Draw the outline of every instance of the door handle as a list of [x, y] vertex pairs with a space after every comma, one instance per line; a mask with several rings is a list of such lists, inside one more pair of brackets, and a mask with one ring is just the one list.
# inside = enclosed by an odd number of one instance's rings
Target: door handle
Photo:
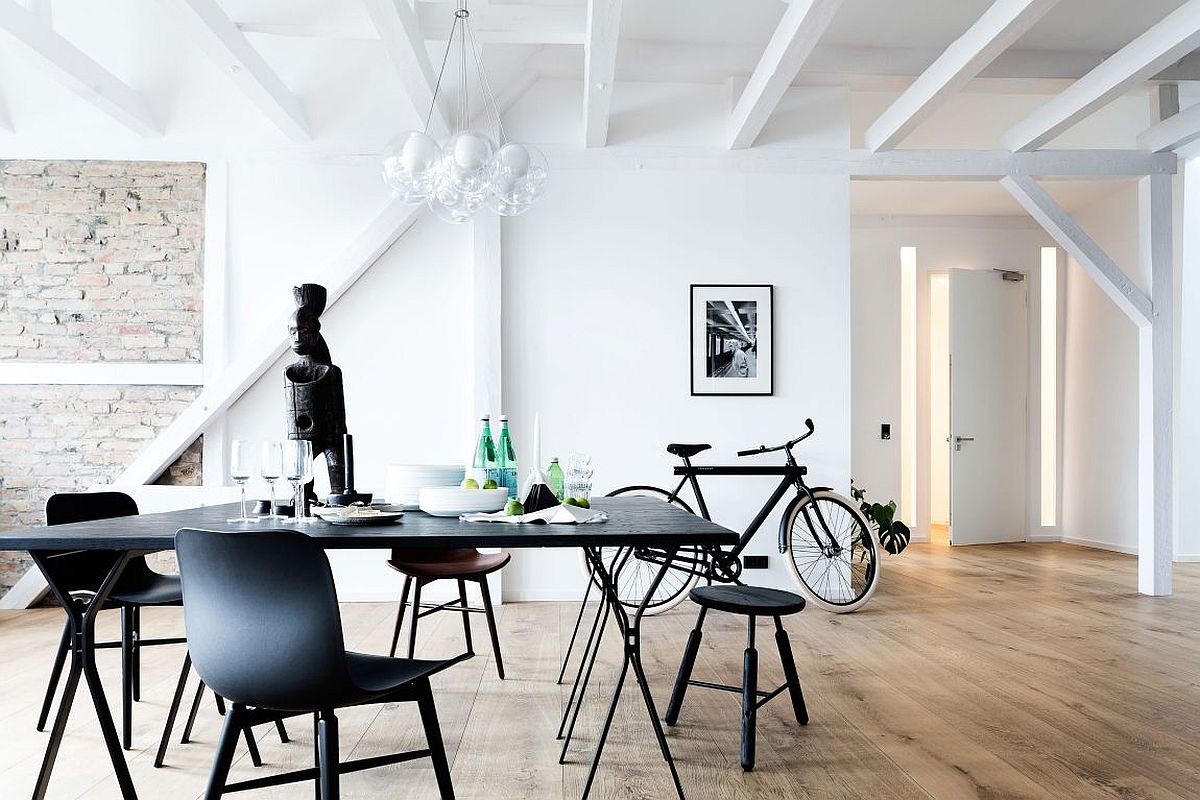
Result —
[[954, 445], [956, 451], [962, 451], [962, 442], [970, 442], [975, 441], [975, 437], [961, 436], [954, 436], [952, 437]]

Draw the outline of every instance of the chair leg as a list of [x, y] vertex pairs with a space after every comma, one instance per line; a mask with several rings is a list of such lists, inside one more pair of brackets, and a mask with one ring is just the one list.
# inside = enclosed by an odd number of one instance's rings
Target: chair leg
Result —
[[464, 579], [457, 579], [459, 594], [462, 610], [461, 612], [467, 653], [474, 654], [470, 621], [470, 615]]
[[282, 717], [275, 719], [275, 726], [281, 743], [286, 744], [290, 742], [290, 739]]
[[141, 633], [141, 607], [135, 606], [133, 610], [132, 670], [131, 681], [133, 702], [140, 702], [141, 698], [141, 647], [140, 643]]
[[418, 705], [440, 793], [442, 800], [453, 800], [454, 794], [450, 771], [437, 717], [435, 705], [430, 684], [426, 677], [417, 689]]
[[243, 729], [243, 732], [247, 747], [253, 766], [259, 768], [263, 766], [261, 755], [257, 746], [257, 742], [250, 725], [246, 725]]
[[668, 725], [673, 726], [677, 723], [702, 639], [702, 629], [707, 609], [701, 607], [694, 627], [690, 634], [680, 666], [664, 719]]
[[197, 686], [185, 725], [180, 740], [180, 744], [189, 744], [190, 738], [202, 698], [206, 687], [202, 679]]
[[753, 770], [755, 759], [756, 731], [756, 717], [758, 697], [757, 690], [757, 655], [754, 639], [756, 619], [752, 614], [748, 619], [748, 644], [744, 654], [741, 747], [740, 759], [743, 770], [748, 772]]
[[408, 651], [407, 657], [410, 659], [414, 658], [418, 624], [420, 614], [421, 600], [421, 592], [424, 581], [419, 578], [415, 578], [414, 583], [413, 606], [412, 608]]
[[336, 716], [332, 710], [321, 711], [317, 725], [318, 729], [320, 784], [320, 800], [337, 800], [340, 796], [340, 772], [338, 734], [338, 722]]
[[170, 738], [182, 701], [191, 666], [190, 651], [185, 656], [178, 680], [154, 762], [154, 768], [161, 768], [164, 764]]
[[240, 736], [242, 724], [239, 706], [234, 705], [230, 713], [226, 715], [205, 794], [205, 800], [220, 800], [223, 794], [225, 786], [232, 763], [237, 742]]
[[122, 728], [121, 737], [122, 745], [125, 750], [131, 750], [132, 728], [133, 677], [134, 625], [134, 608], [126, 606], [121, 608], [121, 672], [122, 694]]
[[44, 732], [68, 652], [70, 641], [71, 626], [69, 619], [64, 621], [64, 626], [51, 670], [43, 703], [36, 726], [37, 731]]
[[809, 715], [797, 675], [794, 659], [788, 636], [782, 625], [780, 617], [776, 616], [774, 620], [776, 626], [775, 639], [793, 708], [797, 721], [802, 725], [807, 725], [809, 721]]
[[402, 592], [397, 612], [395, 625], [389, 653], [389, 657], [395, 657], [397, 647], [401, 631], [409, 593], [413, 579], [409, 576], [405, 576]]
[[218, 712], [222, 717], [227, 713], [224, 698], [214, 692], [214, 702]]
[[494, 609], [486, 576], [481, 576], [478, 582], [480, 586], [483, 606], [491, 640], [493, 653], [497, 668], [498, 676], [502, 681], [505, 677], [505, 673], [494, 613]]

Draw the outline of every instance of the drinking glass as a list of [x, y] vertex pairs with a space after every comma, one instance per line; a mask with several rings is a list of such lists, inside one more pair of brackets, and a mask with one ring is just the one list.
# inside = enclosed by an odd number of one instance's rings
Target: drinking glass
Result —
[[246, 508], [246, 492], [245, 487], [253, 472], [253, 451], [250, 443], [242, 440], [234, 440], [231, 445], [230, 464], [230, 477], [240, 488], [240, 517], [226, 521], [233, 523], [242, 523], [257, 522], [260, 518], [248, 516]]
[[270, 494], [269, 514], [265, 518], [274, 520], [283, 518], [276, 511], [275, 483], [283, 474], [283, 452], [281, 443], [277, 441], [267, 441], [262, 443], [259, 466], [259, 476], [268, 483]]
[[284, 475], [292, 486], [294, 499], [294, 521], [301, 524], [313, 521], [306, 513], [306, 506], [304, 494], [304, 486], [313, 477], [313, 456], [311, 442], [304, 440], [288, 440], [283, 448], [284, 462]]
[[590, 500], [592, 485], [593, 470], [590, 455], [574, 452], [568, 457], [565, 481], [565, 492], [566, 496]]

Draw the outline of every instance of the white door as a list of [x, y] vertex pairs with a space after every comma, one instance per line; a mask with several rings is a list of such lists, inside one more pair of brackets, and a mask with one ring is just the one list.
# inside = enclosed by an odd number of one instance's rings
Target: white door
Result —
[[951, 369], [950, 404], [950, 541], [955, 545], [1026, 540], [1026, 467], [1027, 463], [1026, 406], [1028, 375], [1027, 282], [1004, 280], [1000, 272], [989, 270], [951, 270], [950, 275], [949, 330]]

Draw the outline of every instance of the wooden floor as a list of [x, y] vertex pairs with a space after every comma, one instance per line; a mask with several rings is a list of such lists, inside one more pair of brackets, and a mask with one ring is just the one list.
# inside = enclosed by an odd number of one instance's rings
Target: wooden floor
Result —
[[[738, 698], [695, 688], [671, 739], [690, 798], [720, 798], [1196, 798], [1200, 792], [1200, 565], [1176, 567], [1177, 596], [1155, 600], [1135, 595], [1135, 561], [1128, 557], [1064, 545], [1036, 544], [955, 549], [921, 544], [885, 562], [881, 588], [866, 611], [841, 617], [810, 609], [788, 622], [813, 721], [804, 729], [795, 724], [784, 699], [767, 706], [760, 717], [758, 769], [743, 775], [738, 760]], [[434, 681], [439, 710], [459, 798], [576, 798], [601, 712], [599, 702], [588, 703], [568, 766], [559, 767], [554, 732], [566, 692], [553, 681], [575, 611], [569, 604], [515, 604], [499, 611], [509, 679], [501, 683], [486, 655], [459, 666]], [[54, 609], [0, 616], [0, 797], [28, 798], [46, 738], [32, 727], [61, 618]], [[205, 704], [192, 745], [172, 745], [166, 770], [151, 768], [154, 746], [182, 653], [167, 646], [146, 655], [144, 699], [137, 707], [132, 772], [144, 800], [199, 797], [219, 724], [211, 703]], [[626, 693], [593, 795], [598, 798], [670, 798], [672, 789], [636, 695]], [[50, 798], [117, 798], [88, 703], [82, 698], [64, 745]], [[421, 744], [414, 708], [403, 706], [349, 710], [342, 715], [343, 755], [366, 756]], [[693, 614], [687, 605], [646, 625], [646, 661], [661, 709]], [[345, 777], [345, 798], [435, 798], [432, 772], [418, 762]], [[745, 633], [736, 618], [711, 615], [695, 677], [737, 682]], [[353, 648], [380, 653], [389, 641], [392, 606], [351, 604], [344, 609], [347, 641]], [[260, 735], [268, 770], [309, 765], [312, 733], [295, 724], [293, 744], [282, 744], [267, 730]], [[421, 654], [450, 654], [461, 642], [458, 618], [442, 613], [422, 622]], [[774, 686], [781, 678], [768, 634], [760, 637], [762, 684]], [[145, 613], [147, 636], [180, 630], [178, 612]], [[293, 786], [244, 795], [248, 798], [311, 798], [309, 787]], [[235, 767], [235, 779], [258, 775], [243, 753]], [[106, 678], [117, 677], [116, 654], [104, 655]]]

